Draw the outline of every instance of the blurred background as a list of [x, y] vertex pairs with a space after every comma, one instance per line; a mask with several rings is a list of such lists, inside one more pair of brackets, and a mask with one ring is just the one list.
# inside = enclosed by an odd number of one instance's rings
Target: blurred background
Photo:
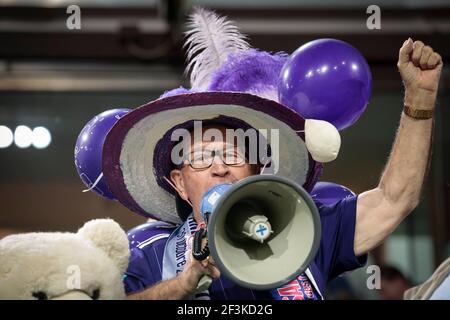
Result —
[[[399, 48], [407, 38], [420, 39], [442, 55], [445, 66], [441, 79], [433, 145], [433, 158], [420, 205], [381, 246], [371, 253], [369, 263], [380, 265], [384, 281], [392, 281], [392, 286], [401, 289], [425, 281], [442, 261], [450, 255], [450, 78], [450, 3], [445, 0], [379, 0], [376, 4], [381, 8], [381, 29], [368, 30], [366, 22], [370, 15], [365, 11], [372, 1], [290, 0], [208, 0], [200, 1], [166, 0], [91, 0], [87, 1], [43, 0], [0, 0], [0, 238], [10, 233], [34, 231], [75, 231], [88, 219], [111, 216], [127, 230], [146, 221], [116, 202], [106, 200], [91, 192], [81, 193], [85, 188], [77, 174], [74, 164], [74, 146], [79, 132], [94, 115], [111, 108], [135, 108], [158, 97], [165, 91], [182, 85], [190, 87], [184, 75], [183, 32], [186, 15], [194, 4], [208, 7], [232, 19], [248, 37], [252, 46], [263, 50], [292, 52], [306, 42], [319, 38], [337, 38], [348, 42], [361, 51], [368, 61], [373, 75], [373, 92], [370, 104], [358, 122], [343, 132], [341, 152], [337, 160], [326, 165], [321, 180], [339, 183], [359, 193], [376, 186], [394, 139], [402, 108], [403, 89], [396, 67]], [[370, 274], [364, 268], [338, 279], [330, 287], [329, 299], [377, 299], [394, 295], [367, 289], [366, 282]], [[68, 30], [65, 22], [71, 14], [66, 12], [68, 5], [78, 5], [81, 10], [81, 29]], [[39, 141], [31, 145], [27, 136], [30, 130], [20, 126], [31, 128], [42, 127]]]

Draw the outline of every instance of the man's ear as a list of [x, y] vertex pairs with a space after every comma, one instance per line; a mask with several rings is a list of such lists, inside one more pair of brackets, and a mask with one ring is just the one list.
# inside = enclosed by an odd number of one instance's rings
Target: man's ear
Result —
[[179, 195], [183, 200], [187, 201], [188, 198], [184, 184], [184, 182], [181, 170], [177, 169], [173, 169], [170, 173], [170, 178], [172, 182], [175, 186]]

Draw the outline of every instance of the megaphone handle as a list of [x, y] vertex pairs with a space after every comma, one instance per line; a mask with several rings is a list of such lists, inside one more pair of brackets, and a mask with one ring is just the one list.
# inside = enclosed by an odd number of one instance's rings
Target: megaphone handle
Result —
[[204, 275], [199, 281], [197, 287], [197, 292], [202, 292], [208, 289], [210, 286], [213, 280], [209, 275]]

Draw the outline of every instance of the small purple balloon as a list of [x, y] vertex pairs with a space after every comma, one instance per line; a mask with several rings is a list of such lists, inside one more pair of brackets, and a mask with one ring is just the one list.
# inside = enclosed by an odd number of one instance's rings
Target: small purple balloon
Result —
[[[108, 132], [119, 119], [132, 110], [122, 108], [120, 109], [113, 109], [105, 111], [97, 115], [86, 124], [80, 133], [77, 139], [74, 152], [75, 156], [75, 164], [78, 174], [85, 185], [93, 191], [106, 198], [112, 200], [116, 199], [108, 187], [106, 180], [102, 175], [102, 150], [105, 138]], [[95, 187], [91, 187], [95, 184]]]
[[291, 108], [305, 118], [323, 120], [330, 122], [339, 130], [345, 129], [357, 121], [365, 109], [371, 97], [372, 79], [370, 68], [365, 59], [357, 49], [345, 42], [334, 39], [319, 39], [307, 43], [300, 47], [288, 58], [281, 71], [278, 86], [279, 101], [286, 106]]
[[355, 193], [349, 189], [341, 185], [335, 183], [327, 182], [317, 182], [314, 187], [310, 194], [313, 199], [319, 201], [325, 205], [330, 206], [345, 198], [349, 196], [355, 196]]

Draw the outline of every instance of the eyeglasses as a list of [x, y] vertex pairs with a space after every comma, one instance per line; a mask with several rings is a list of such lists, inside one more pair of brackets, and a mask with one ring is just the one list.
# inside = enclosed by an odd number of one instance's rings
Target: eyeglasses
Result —
[[211, 167], [215, 157], [219, 156], [223, 163], [229, 166], [241, 166], [245, 164], [246, 160], [245, 156], [239, 151], [234, 149], [220, 150], [210, 150], [207, 149], [203, 150], [197, 150], [190, 153], [184, 161], [186, 163], [190, 165], [193, 169], [198, 170], [203, 170]]

